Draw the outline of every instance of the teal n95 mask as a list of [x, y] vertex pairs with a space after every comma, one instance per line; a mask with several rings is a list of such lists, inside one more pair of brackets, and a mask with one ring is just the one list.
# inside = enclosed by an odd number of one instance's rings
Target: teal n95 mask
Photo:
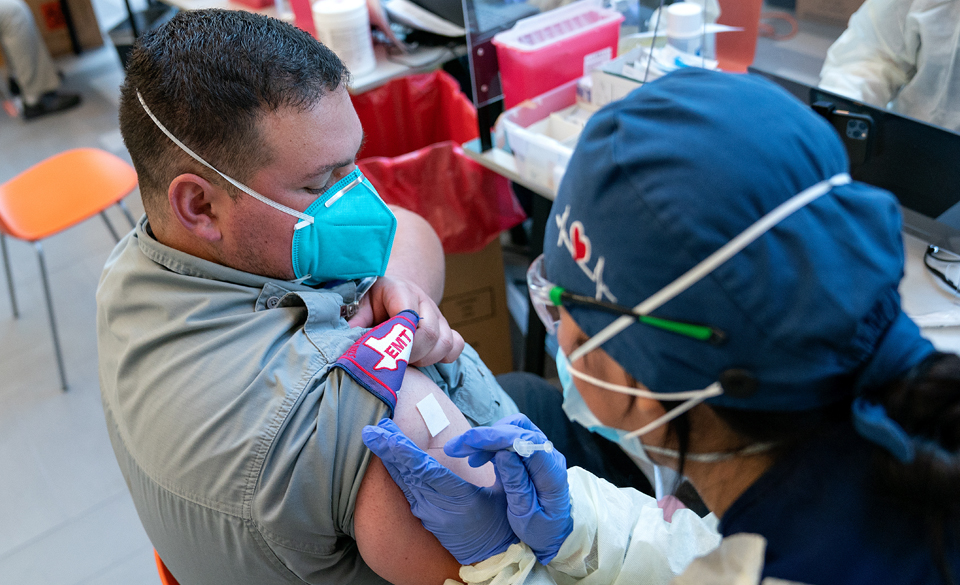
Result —
[[361, 171], [357, 168], [323, 193], [303, 213], [272, 200], [216, 169], [174, 136], [152, 113], [138, 91], [138, 99], [145, 112], [163, 133], [180, 148], [198, 162], [215, 172], [239, 190], [283, 213], [296, 217], [300, 220], [295, 226], [291, 247], [292, 268], [298, 281], [313, 286], [331, 280], [347, 280], [383, 275], [388, 263], [397, 226], [396, 218]]
[[304, 213], [314, 218], [313, 222], [299, 229], [295, 227], [291, 257], [295, 275], [309, 285], [337, 279], [355, 279], [384, 274], [390, 255], [397, 225], [397, 219], [380, 197], [370, 182], [358, 168], [330, 187]]

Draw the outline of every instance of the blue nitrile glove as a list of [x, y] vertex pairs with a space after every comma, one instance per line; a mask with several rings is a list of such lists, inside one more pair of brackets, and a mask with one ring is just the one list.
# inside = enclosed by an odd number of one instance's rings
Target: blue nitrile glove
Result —
[[512, 544], [519, 542], [508, 521], [506, 497], [499, 481], [492, 487], [478, 487], [460, 478], [418, 447], [389, 419], [382, 419], [377, 426], [365, 426], [362, 432], [363, 441], [380, 459], [411, 505], [411, 511], [454, 557], [463, 565], [473, 564], [505, 551]]
[[509, 523], [516, 535], [532, 549], [542, 564], [548, 564], [554, 557], [573, 529], [565, 457], [558, 451], [535, 451], [525, 458], [507, 450], [518, 437], [541, 445], [548, 439], [525, 415], [517, 414], [503, 418], [491, 427], [477, 427], [446, 443], [444, 450], [448, 455], [458, 457], [469, 456], [469, 465], [477, 467], [492, 459], [506, 495]]

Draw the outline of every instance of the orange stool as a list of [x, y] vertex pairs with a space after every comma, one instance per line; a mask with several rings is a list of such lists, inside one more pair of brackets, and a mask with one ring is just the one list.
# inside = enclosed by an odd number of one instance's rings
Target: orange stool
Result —
[[6, 247], [6, 235], [33, 243], [37, 252], [59, 372], [63, 390], [67, 390], [67, 384], [42, 247], [39, 241], [77, 224], [96, 214], [100, 214], [114, 238], [119, 242], [119, 236], [103, 211], [118, 203], [133, 228], [134, 218], [121, 200], [137, 186], [137, 177], [134, 169], [123, 160], [110, 153], [95, 148], [81, 148], [67, 151], [49, 158], [33, 166], [0, 186], [0, 249], [2, 253], [14, 318], [19, 317], [10, 265]]
[[179, 585], [178, 581], [173, 576], [164, 564], [155, 549], [155, 558], [161, 582], [162, 585]]

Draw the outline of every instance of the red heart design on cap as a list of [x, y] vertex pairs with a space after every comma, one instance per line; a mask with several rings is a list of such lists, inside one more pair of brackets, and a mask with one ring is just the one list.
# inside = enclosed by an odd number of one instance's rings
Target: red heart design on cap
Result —
[[570, 231], [571, 241], [573, 246], [572, 255], [576, 262], [580, 262], [589, 260], [590, 254], [590, 240], [584, 233], [583, 225], [579, 221], [572, 223]]

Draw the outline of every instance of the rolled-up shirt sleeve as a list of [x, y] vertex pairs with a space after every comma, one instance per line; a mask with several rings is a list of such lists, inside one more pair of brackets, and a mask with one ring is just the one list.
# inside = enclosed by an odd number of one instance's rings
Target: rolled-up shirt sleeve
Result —
[[[266, 458], [253, 500], [253, 517], [259, 531], [285, 566], [308, 583], [322, 573], [328, 577], [330, 568], [350, 558], [358, 559], [354, 540], [353, 521], [357, 493], [370, 459], [369, 451], [359, 436], [364, 425], [373, 424], [388, 414], [387, 406], [355, 382], [341, 370], [332, 369], [314, 388], [305, 393], [284, 422]], [[370, 572], [365, 565], [356, 562], [355, 571]]]

